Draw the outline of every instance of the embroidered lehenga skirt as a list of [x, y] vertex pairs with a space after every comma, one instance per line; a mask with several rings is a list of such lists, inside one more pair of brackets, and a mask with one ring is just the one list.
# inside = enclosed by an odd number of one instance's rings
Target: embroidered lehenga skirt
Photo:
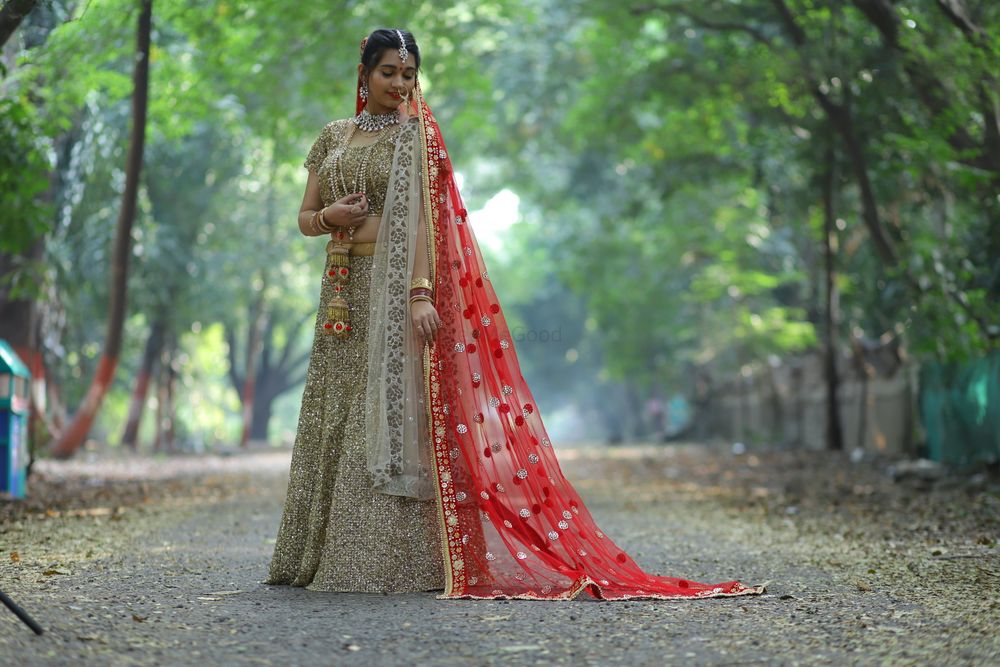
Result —
[[366, 462], [364, 401], [367, 378], [367, 339], [372, 255], [351, 255], [351, 276], [345, 291], [350, 307], [352, 334], [344, 341], [324, 332], [325, 306], [333, 294], [332, 285], [324, 270], [319, 311], [294, 445], [284, 509], [266, 583], [299, 586], [312, 590], [392, 593], [444, 589], [445, 583], [436, 502], [373, 492]]

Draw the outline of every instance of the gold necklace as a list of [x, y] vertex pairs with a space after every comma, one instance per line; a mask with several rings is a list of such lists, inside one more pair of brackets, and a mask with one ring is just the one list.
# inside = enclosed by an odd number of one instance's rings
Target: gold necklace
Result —
[[331, 190], [336, 191], [336, 178], [339, 174], [340, 184], [345, 196], [355, 192], [366, 194], [368, 170], [368, 165], [375, 146], [380, 143], [386, 134], [388, 128], [380, 130], [376, 136], [375, 142], [360, 147], [365, 149], [353, 177], [352, 188], [348, 189], [342, 157], [346, 153], [357, 125], [352, 125], [339, 150], [335, 152], [330, 176], [331, 180]]

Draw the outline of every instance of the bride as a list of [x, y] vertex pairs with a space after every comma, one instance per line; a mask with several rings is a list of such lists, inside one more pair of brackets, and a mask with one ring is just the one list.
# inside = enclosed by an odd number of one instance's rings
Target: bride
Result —
[[327, 591], [405, 592], [435, 590], [438, 598], [572, 599], [583, 591], [604, 600], [635, 598], [688, 599], [765, 593], [765, 587], [730, 581], [714, 584], [646, 573], [597, 526], [575, 489], [563, 475], [533, 397], [522, 376], [506, 320], [464, 209], [441, 131], [421, 92], [418, 75], [422, 55], [412, 35], [406, 31], [379, 29], [361, 41], [356, 116], [327, 123], [304, 160], [310, 172], [298, 220], [301, 232], [310, 236], [329, 236], [314, 338], [291, 463], [288, 489], [267, 582]]

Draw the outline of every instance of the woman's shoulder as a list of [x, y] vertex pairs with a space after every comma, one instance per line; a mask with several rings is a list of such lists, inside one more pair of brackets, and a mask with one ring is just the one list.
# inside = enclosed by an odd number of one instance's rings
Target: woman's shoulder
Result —
[[351, 121], [350, 117], [342, 119], [336, 119], [328, 121], [322, 128], [320, 132], [320, 137], [336, 137], [341, 135]]
[[335, 146], [345, 138], [348, 128], [352, 121], [351, 117], [350, 118], [335, 119], [328, 122], [322, 129], [317, 140], [323, 142], [329, 147]]
[[344, 118], [340, 119], [335, 119], [330, 121], [324, 126], [323, 131], [334, 134], [342, 133], [348, 126], [352, 122], [352, 118]]

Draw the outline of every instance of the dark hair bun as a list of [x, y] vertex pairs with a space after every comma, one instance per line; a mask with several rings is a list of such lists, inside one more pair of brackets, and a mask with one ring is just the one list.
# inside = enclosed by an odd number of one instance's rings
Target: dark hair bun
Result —
[[[401, 46], [398, 34], [395, 29], [376, 29], [369, 35], [361, 56], [361, 62], [366, 70], [370, 70], [375, 67], [385, 50], [390, 49], [398, 50]], [[420, 51], [412, 34], [405, 30], [401, 30], [407, 51], [413, 54], [418, 72], [420, 65]]]

